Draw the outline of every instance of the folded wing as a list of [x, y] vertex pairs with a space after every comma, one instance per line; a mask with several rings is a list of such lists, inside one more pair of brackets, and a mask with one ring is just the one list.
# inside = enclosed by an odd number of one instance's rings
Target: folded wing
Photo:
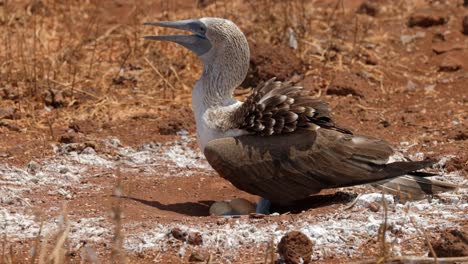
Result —
[[433, 161], [405, 162], [396, 162], [387, 164], [389, 157], [393, 152], [389, 145], [384, 141], [368, 137], [343, 133], [328, 129], [299, 129], [293, 133], [267, 136], [251, 135], [218, 139], [209, 142], [205, 149], [205, 155], [208, 161], [219, 174], [241, 190], [267, 198], [277, 203], [286, 204], [304, 198], [325, 188], [332, 188], [377, 182], [397, 177], [423, 168], [430, 165]]

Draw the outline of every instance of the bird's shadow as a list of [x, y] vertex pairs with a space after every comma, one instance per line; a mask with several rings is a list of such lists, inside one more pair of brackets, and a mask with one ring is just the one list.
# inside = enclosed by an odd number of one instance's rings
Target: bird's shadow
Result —
[[[277, 205], [273, 204], [270, 211], [273, 212], [284, 213], [288, 212], [294, 214], [300, 213], [312, 209], [316, 209], [329, 206], [336, 204], [344, 204], [352, 201], [357, 195], [353, 193], [343, 192], [335, 192], [337, 193], [329, 194], [315, 195], [296, 201], [289, 205]], [[132, 197], [125, 196], [121, 198], [132, 200], [164, 211], [171, 211], [180, 214], [190, 216], [208, 216], [210, 206], [216, 201], [209, 200], [205, 200], [193, 202], [185, 202], [169, 204], [163, 204], [158, 201], [150, 201]]]
[[273, 212], [277, 212], [281, 214], [288, 212], [293, 214], [297, 214], [308, 210], [321, 208], [338, 204], [345, 204], [350, 202], [354, 200], [357, 196], [355, 193], [338, 191], [338, 192], [330, 194], [323, 194], [313, 195], [303, 199], [295, 201], [288, 205], [278, 205], [272, 204], [270, 211]]
[[208, 216], [210, 207], [215, 201], [206, 200], [202, 201], [192, 202], [187, 202], [168, 204], [163, 204], [158, 201], [151, 201], [127, 196], [123, 196], [122, 198], [131, 200], [165, 211], [171, 211], [179, 214], [191, 216]]

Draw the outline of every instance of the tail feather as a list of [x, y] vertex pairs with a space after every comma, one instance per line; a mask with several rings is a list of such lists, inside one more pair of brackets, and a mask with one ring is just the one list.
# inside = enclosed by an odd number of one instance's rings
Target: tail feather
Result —
[[[371, 185], [386, 192], [398, 196], [402, 201], [411, 200], [417, 200], [424, 199], [427, 195], [431, 195], [443, 192], [452, 191], [459, 187], [455, 184], [448, 183], [432, 179], [429, 179], [417, 176], [410, 175], [403, 176], [387, 180], [379, 181]], [[421, 175], [424, 176], [434, 176], [428, 172], [427, 175]]]

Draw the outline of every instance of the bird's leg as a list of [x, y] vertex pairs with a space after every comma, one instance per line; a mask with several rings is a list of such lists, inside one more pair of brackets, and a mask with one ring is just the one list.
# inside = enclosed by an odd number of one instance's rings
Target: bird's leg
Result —
[[261, 197], [260, 197], [258, 202], [256, 206], [256, 213], [265, 214], [269, 214], [270, 207], [271, 205], [271, 201], [265, 198]]

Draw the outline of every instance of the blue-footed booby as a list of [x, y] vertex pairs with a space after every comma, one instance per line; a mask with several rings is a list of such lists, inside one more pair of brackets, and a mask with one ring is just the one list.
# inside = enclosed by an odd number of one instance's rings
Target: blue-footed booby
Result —
[[425, 195], [455, 189], [456, 185], [424, 178], [435, 174], [418, 171], [433, 164], [434, 160], [390, 162], [390, 158], [394, 151], [387, 142], [367, 136], [354, 134], [350, 131], [339, 126], [331, 119], [329, 105], [319, 99], [305, 95], [302, 88], [289, 82], [280, 82], [272, 79], [260, 84], [243, 103], [233, 98], [233, 91], [243, 82], [249, 67], [250, 52], [247, 40], [241, 30], [230, 20], [219, 18], [202, 18], [176, 21], [148, 22], [144, 24], [190, 31], [191, 35], [167, 35], [145, 36], [146, 39], [175, 42], [194, 52], [202, 62], [203, 71], [192, 92], [192, 105], [196, 123], [198, 145], [212, 167], [224, 178], [243, 191], [263, 197], [257, 206], [257, 212], [266, 214], [270, 202], [285, 205], [319, 192], [323, 189], [369, 184], [382, 188], [391, 193], [405, 195], [409, 198], [417, 198]]

